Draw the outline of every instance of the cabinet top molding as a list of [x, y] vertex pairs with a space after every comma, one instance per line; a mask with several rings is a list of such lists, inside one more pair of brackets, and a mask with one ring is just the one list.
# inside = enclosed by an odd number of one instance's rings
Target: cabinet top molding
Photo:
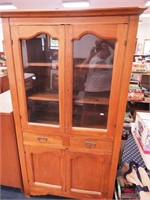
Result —
[[114, 16], [133, 15], [139, 15], [143, 13], [147, 8], [148, 7], [121, 7], [119, 8], [111, 8], [93, 9], [74, 10], [30, 10], [8, 11], [4, 11], [0, 12], [0, 17], [3, 18], [9, 18], [7, 17], [14, 18], [28, 18], [32, 17], [36, 18], [41, 17], [76, 17], [101, 16]]

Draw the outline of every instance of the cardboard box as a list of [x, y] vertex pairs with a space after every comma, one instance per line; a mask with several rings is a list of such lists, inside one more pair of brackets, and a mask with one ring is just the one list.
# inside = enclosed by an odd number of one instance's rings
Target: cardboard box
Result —
[[150, 112], [138, 112], [136, 113], [135, 126], [135, 134], [144, 153], [149, 154], [150, 154]]

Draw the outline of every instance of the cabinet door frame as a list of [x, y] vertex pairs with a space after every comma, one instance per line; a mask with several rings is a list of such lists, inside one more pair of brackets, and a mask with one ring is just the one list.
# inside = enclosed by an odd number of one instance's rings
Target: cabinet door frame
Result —
[[[102, 198], [107, 196], [108, 192], [107, 188], [109, 185], [109, 170], [111, 163], [111, 154], [109, 153], [95, 153], [80, 151], [76, 149], [71, 149], [73, 150], [68, 150], [66, 156], [66, 160], [67, 166], [66, 170], [68, 174], [68, 176], [66, 178], [66, 187], [68, 195], [69, 193], [77, 198], [92, 198], [97, 199]], [[73, 169], [74, 167], [81, 168], [81, 170], [83, 170], [82, 165], [79, 166], [80, 162], [78, 162], [78, 158], [81, 162], [83, 157], [83, 164], [86, 160], [91, 161], [87, 167], [87, 169], [91, 170], [93, 165], [93, 169], [94, 168], [97, 161], [98, 165], [101, 169], [100, 171], [99, 169], [100, 177], [96, 177], [95, 177], [88, 173], [88, 176], [93, 176], [89, 179], [87, 178], [88, 183], [86, 183], [86, 188], [88, 184], [90, 184], [90, 179], [91, 181], [91, 184], [94, 184], [94, 182], [92, 179], [96, 179], [98, 180], [95, 183], [99, 185], [99, 187], [97, 190], [92, 190], [76, 188], [73, 188], [73, 182], [78, 185], [81, 186], [80, 180], [74, 176], [73, 177]], [[76, 173], [76, 176], [78, 176], [80, 177], [84, 171], [80, 171], [79, 170], [77, 175]], [[77, 165], [75, 165], [75, 163], [77, 160]], [[75, 161], [74, 164], [73, 166], [73, 161]], [[108, 178], [106, 178], [106, 174], [108, 177]], [[98, 186], [94, 186], [94, 187], [98, 187]], [[75, 176], [75, 172], [74, 171], [74, 174]], [[85, 167], [84, 170], [86, 170]], [[84, 187], [83, 184], [82, 187]], [[98, 181], [99, 181], [99, 183], [97, 182]], [[85, 157], [85, 161], [84, 159]]]
[[[52, 25], [46, 26], [48, 25], [40, 26], [41, 25], [29, 26], [26, 25], [22, 26], [18, 26], [12, 25], [12, 33], [13, 49], [14, 63], [16, 78], [18, 97], [20, 109], [20, 118], [23, 130], [30, 130], [32, 129], [37, 131], [41, 130], [50, 131], [60, 134], [64, 132], [65, 127], [64, 106], [64, 53], [64, 27], [60, 25]], [[43, 33], [51, 35], [54, 38], [58, 38], [59, 42], [59, 55], [58, 61], [59, 59], [59, 118], [60, 124], [58, 125], [50, 125], [52, 124], [47, 125], [39, 123], [34, 123], [28, 122], [27, 110], [26, 105], [26, 98], [24, 80], [23, 66], [20, 41], [22, 39], [30, 39], [38, 35], [43, 34]]]
[[[115, 133], [117, 121], [119, 114], [118, 108], [118, 104], [120, 100], [120, 94], [122, 75], [123, 77], [122, 72], [124, 65], [124, 60], [123, 62], [125, 52], [125, 48], [127, 36], [128, 26], [127, 24], [101, 24], [97, 25], [93, 24], [86, 25], [88, 24], [85, 24], [81, 25], [67, 25], [66, 28], [66, 35], [67, 39], [66, 50], [66, 58], [67, 62], [65, 66], [67, 65], [67, 69], [65, 75], [66, 79], [65, 86], [66, 92], [66, 96], [67, 112], [66, 116], [67, 122], [66, 121], [67, 127], [67, 132], [71, 134], [90, 136], [89, 135], [95, 136], [102, 139], [111, 138], [115, 137]], [[113, 71], [112, 77], [111, 92], [109, 100], [109, 105], [108, 122], [107, 127], [106, 129], [102, 129], [90, 128], [90, 129], [78, 127], [72, 127], [72, 89], [73, 83], [72, 79], [73, 75], [73, 55], [69, 52], [72, 52], [73, 46], [72, 41], [77, 39], [79, 40], [84, 35], [88, 33], [96, 35], [105, 39], [115, 39], [116, 41], [114, 56]]]
[[[30, 195], [33, 195], [38, 193], [40, 195], [53, 194], [57, 194], [62, 195], [65, 191], [65, 157], [64, 150], [62, 149], [55, 148], [49, 147], [45, 147], [33, 146], [25, 145], [25, 150], [27, 169], [29, 185]], [[52, 155], [58, 158], [60, 158], [60, 164], [61, 164], [59, 173], [62, 174], [57, 179], [59, 178], [61, 183], [60, 185], [37, 182], [34, 180], [35, 176], [34, 161], [33, 159], [34, 155], [36, 156], [44, 154], [44, 153]], [[37, 172], [36, 170], [36, 173], [43, 173], [41, 172]], [[53, 177], [55, 174], [56, 176], [58, 175], [53, 173]], [[56, 165], [52, 168], [55, 169]], [[48, 163], [51, 162], [47, 160]], [[45, 165], [42, 167], [46, 167]], [[41, 162], [40, 159], [39, 162]], [[53, 162], [53, 160], [50, 161]], [[37, 161], [38, 163], [38, 160]], [[37, 175], [38, 177], [38, 174]]]

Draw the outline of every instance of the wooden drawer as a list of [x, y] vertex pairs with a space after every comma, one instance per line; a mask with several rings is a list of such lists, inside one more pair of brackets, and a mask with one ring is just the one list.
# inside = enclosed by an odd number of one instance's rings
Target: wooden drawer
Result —
[[37, 133], [33, 133], [25, 132], [23, 134], [24, 144], [33, 145], [45, 145], [58, 146], [62, 146], [62, 138], [61, 136], [49, 135], [41, 133], [42, 134]]
[[70, 147], [80, 148], [98, 150], [103, 151], [112, 152], [113, 146], [113, 142], [111, 141], [98, 140], [89, 138], [77, 137], [70, 137]]

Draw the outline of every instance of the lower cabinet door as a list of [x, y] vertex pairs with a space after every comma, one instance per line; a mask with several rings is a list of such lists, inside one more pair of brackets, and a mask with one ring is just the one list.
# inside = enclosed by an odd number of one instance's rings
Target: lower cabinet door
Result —
[[71, 193], [71, 197], [72, 196], [79, 198], [95, 198], [93, 199], [99, 198], [99, 199], [107, 197], [109, 180], [110, 163], [111, 159], [111, 155], [98, 154], [92, 153], [86, 153], [68, 152], [67, 158], [68, 175], [67, 184], [68, 184], [67, 188], [69, 188], [68, 194], [69, 193]]
[[60, 149], [51, 148], [45, 147], [25, 146], [28, 177], [29, 181], [30, 195], [41, 195], [52, 194], [61, 195], [65, 189], [64, 190], [65, 185], [64, 182], [65, 178], [64, 167], [64, 150]]

